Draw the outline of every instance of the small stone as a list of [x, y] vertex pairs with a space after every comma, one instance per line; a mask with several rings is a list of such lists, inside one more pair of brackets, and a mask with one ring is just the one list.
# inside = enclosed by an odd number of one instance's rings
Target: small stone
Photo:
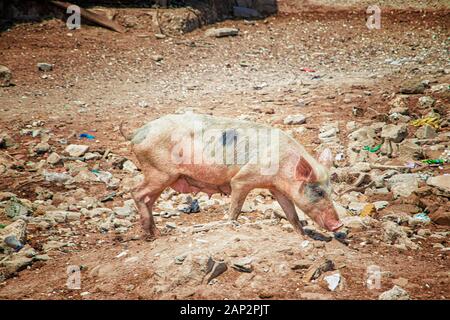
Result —
[[47, 63], [37, 63], [37, 66], [38, 70], [43, 71], [52, 71], [53, 69], [53, 64]]
[[410, 300], [410, 298], [408, 292], [396, 285], [393, 288], [380, 294], [378, 299], [381, 300]]
[[438, 189], [445, 194], [445, 195], [450, 196], [450, 175], [446, 174], [448, 175], [441, 175], [433, 177], [428, 178], [426, 182], [427, 182], [428, 185]]
[[159, 62], [163, 60], [164, 59], [163, 56], [159, 55], [152, 55], [151, 58], [153, 60], [156, 62]]
[[0, 65], [0, 87], [7, 87], [11, 85], [12, 74], [9, 68], [5, 67], [7, 66]]
[[56, 152], [52, 152], [47, 158], [47, 160], [46, 158], [47, 163], [54, 165], [58, 164], [61, 160], [61, 158]]
[[408, 133], [407, 126], [404, 124], [399, 125], [391, 124], [387, 124], [382, 128], [381, 137], [390, 139], [392, 142], [399, 143], [405, 139], [407, 137]]
[[296, 115], [290, 115], [285, 118], [283, 122], [286, 125], [298, 125], [302, 124], [306, 122], [306, 117], [303, 115], [300, 114]]
[[335, 270], [335, 266], [333, 261], [329, 259], [325, 259], [323, 260], [318, 262], [314, 264], [309, 268], [304, 277], [305, 281], [309, 282], [316, 279], [320, 277], [320, 275], [328, 271], [330, 271]]
[[130, 173], [133, 173], [137, 171], [138, 169], [134, 163], [130, 160], [128, 160], [124, 162], [122, 167], [124, 171], [126, 171]]
[[75, 157], [80, 157], [84, 155], [89, 149], [89, 146], [85, 145], [78, 145], [72, 144], [68, 146], [67, 146], [65, 150], [66, 153], [70, 155], [68, 156]]
[[433, 97], [426, 96], [422, 96], [424, 97], [419, 98], [418, 103], [418, 107], [422, 109], [428, 109], [433, 107], [435, 103], [435, 99], [431, 98]]
[[175, 229], [177, 228], [176, 223], [171, 222], [167, 222], [165, 226], [167, 227], [165, 228], [171, 229]]
[[437, 133], [435, 129], [431, 126], [426, 124], [418, 129], [415, 134], [416, 137], [420, 139], [431, 139], [437, 137], [438, 134]]
[[238, 29], [234, 28], [210, 28], [212, 29], [208, 29], [205, 33], [206, 36], [211, 37], [219, 37], [234, 36], [238, 35], [239, 31]]
[[50, 150], [50, 146], [49, 144], [45, 142], [41, 142], [35, 146], [33, 150], [38, 154], [43, 154], [49, 151]]

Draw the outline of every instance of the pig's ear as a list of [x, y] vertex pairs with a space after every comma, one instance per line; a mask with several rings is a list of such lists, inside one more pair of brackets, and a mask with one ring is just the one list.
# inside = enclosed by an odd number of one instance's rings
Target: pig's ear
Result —
[[296, 166], [295, 175], [295, 179], [299, 181], [310, 181], [314, 180], [315, 176], [313, 169], [307, 160], [303, 157], [301, 157]]
[[318, 159], [319, 162], [327, 168], [329, 168], [332, 166], [333, 162], [333, 156], [331, 151], [329, 148], [325, 148], [319, 156]]

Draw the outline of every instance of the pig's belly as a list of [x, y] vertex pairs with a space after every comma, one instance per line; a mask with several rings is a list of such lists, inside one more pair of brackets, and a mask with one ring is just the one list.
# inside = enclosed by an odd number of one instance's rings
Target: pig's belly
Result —
[[217, 185], [200, 181], [187, 176], [180, 176], [180, 178], [173, 183], [170, 187], [176, 191], [182, 193], [192, 193], [205, 192], [210, 196], [213, 194], [218, 193], [227, 195], [231, 193], [231, 188], [229, 183], [225, 183], [220, 185]]

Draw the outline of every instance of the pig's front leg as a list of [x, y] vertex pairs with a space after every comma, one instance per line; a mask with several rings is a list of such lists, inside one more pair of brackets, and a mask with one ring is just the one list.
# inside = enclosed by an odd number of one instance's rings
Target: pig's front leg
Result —
[[294, 203], [286, 196], [281, 192], [273, 189], [270, 189], [271, 192], [274, 196], [278, 202], [285, 213], [286, 217], [293, 227], [295, 231], [301, 234], [302, 235], [304, 235], [304, 232], [303, 227], [298, 217], [295, 207]]

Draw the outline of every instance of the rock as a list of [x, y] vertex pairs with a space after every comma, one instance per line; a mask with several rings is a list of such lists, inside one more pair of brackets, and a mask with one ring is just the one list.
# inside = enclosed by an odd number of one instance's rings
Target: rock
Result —
[[67, 146], [65, 150], [66, 153], [70, 155], [68, 156], [75, 157], [80, 157], [84, 155], [89, 149], [89, 146], [85, 145], [78, 145], [72, 144], [68, 146]]
[[31, 213], [31, 209], [27, 206], [23, 204], [23, 202], [16, 198], [13, 198], [7, 202], [5, 209], [5, 212], [7, 217], [12, 218], [18, 217], [25, 216]]
[[63, 184], [70, 181], [72, 178], [69, 174], [62, 172], [64, 173], [54, 172], [49, 172], [45, 171], [44, 170], [43, 175], [46, 181], [50, 182], [59, 183]]
[[307, 269], [311, 267], [312, 263], [310, 260], [305, 259], [301, 259], [301, 260], [295, 262], [291, 267], [292, 270], [302, 270]]
[[134, 163], [130, 160], [128, 160], [124, 162], [122, 168], [123, 170], [129, 172], [129, 173], [133, 173], [137, 171], [138, 169]]
[[3, 261], [0, 264], [0, 269], [4, 268], [4, 271], [6, 275], [6, 277], [10, 277], [11, 276], [15, 273], [20, 271], [24, 269], [28, 266], [32, 264], [33, 259], [24, 256], [19, 254], [13, 254], [11, 258], [9, 260]]
[[234, 262], [232, 266], [235, 269], [241, 272], [244, 272], [249, 273], [253, 271], [253, 268], [251, 264], [253, 259], [250, 257], [245, 257], [247, 258], [243, 258]]
[[325, 259], [315, 263], [311, 266], [303, 277], [305, 281], [309, 282], [316, 279], [320, 277], [321, 274], [326, 272], [329, 271], [335, 270], [335, 266], [333, 261], [329, 259]]
[[27, 225], [25, 221], [21, 219], [18, 219], [4, 228], [0, 230], [0, 248], [6, 249], [9, 246], [5, 243], [4, 242], [5, 238], [9, 237], [10, 236], [14, 236], [17, 240], [21, 242], [22, 244], [26, 242], [26, 227]]
[[205, 33], [206, 36], [211, 37], [219, 37], [234, 36], [238, 35], [239, 31], [238, 29], [234, 28], [209, 28]]
[[52, 152], [47, 158], [46, 160], [48, 164], [54, 165], [58, 164], [61, 160], [61, 158], [56, 152]]
[[423, 94], [426, 88], [424, 84], [421, 81], [420, 83], [412, 84], [408, 84], [403, 87], [400, 89], [400, 93], [405, 94]]
[[47, 63], [37, 63], [37, 66], [38, 70], [43, 71], [52, 71], [53, 69], [53, 64]]
[[445, 208], [440, 208], [439, 210], [431, 213], [427, 216], [435, 223], [441, 225], [450, 226], [450, 213], [449, 211], [445, 211]]
[[8, 148], [14, 145], [14, 141], [7, 133], [1, 132], [0, 133], [0, 149], [4, 148]]
[[42, 142], [38, 144], [32, 149], [38, 154], [43, 154], [49, 151], [50, 150], [50, 146], [49, 144], [45, 142]]
[[408, 115], [409, 111], [409, 108], [406, 106], [398, 106], [400, 107], [395, 107], [390, 109], [389, 114], [393, 114]]
[[128, 228], [132, 226], [132, 223], [128, 220], [125, 219], [121, 219], [115, 218], [112, 222], [115, 228], [122, 228], [120, 227]]
[[395, 286], [391, 289], [380, 294], [378, 299], [381, 300], [410, 300], [409, 293], [397, 285], [393, 285]]
[[391, 245], [396, 244], [403, 246], [408, 249], [414, 249], [412, 250], [418, 249], [418, 245], [411, 241], [408, 237], [407, 233], [398, 225], [394, 222], [390, 221], [384, 221], [381, 226], [383, 230], [383, 241]]
[[89, 210], [86, 209], [82, 209], [81, 212], [84, 215], [90, 218], [94, 218], [100, 216], [108, 216], [112, 214], [113, 212], [111, 209], [107, 208], [96, 208]]
[[408, 133], [407, 127], [405, 124], [397, 125], [393, 124], [389, 124], [387, 125], [386, 125], [382, 128], [381, 137], [384, 138], [390, 139], [392, 142], [399, 143], [405, 139], [407, 137]]
[[71, 212], [60, 210], [52, 210], [54, 211], [49, 211], [45, 213], [44, 218], [52, 221], [52, 220], [58, 223], [62, 223], [66, 221], [67, 217], [67, 215]]
[[77, 212], [67, 212], [67, 213], [66, 217], [67, 221], [79, 221], [81, 217], [81, 213]]
[[43, 248], [43, 251], [47, 253], [48, 252], [53, 250], [57, 250], [65, 246], [67, 246], [67, 244], [59, 241], [51, 240], [44, 244], [42, 248]]
[[235, 17], [246, 18], [257, 18], [261, 16], [259, 12], [257, 10], [249, 8], [237, 6], [234, 6], [233, 9], [233, 14]]
[[159, 62], [163, 60], [164, 59], [163, 56], [159, 55], [152, 55], [151, 58], [153, 60], [156, 62]]
[[390, 101], [389, 106], [390, 104], [391, 108], [407, 108], [408, 106], [409, 95], [396, 95], [394, 99]]
[[306, 117], [303, 115], [300, 114], [296, 115], [290, 115], [285, 118], [283, 122], [286, 125], [298, 125], [302, 124], [306, 122]]
[[434, 187], [438, 189], [445, 195], [450, 198], [450, 175], [446, 174], [448, 175], [441, 175], [433, 177], [428, 178], [426, 182], [430, 186]]
[[370, 163], [366, 162], [355, 162], [350, 168], [349, 172], [352, 173], [368, 172], [371, 170]]
[[431, 98], [433, 97], [426, 96], [422, 96], [424, 97], [419, 98], [418, 103], [418, 107], [422, 109], [428, 109], [433, 107], [435, 103], [435, 99]]
[[405, 161], [418, 160], [423, 159], [424, 156], [422, 147], [417, 144], [410, 139], [407, 139], [398, 145], [399, 149], [398, 153], [400, 159], [404, 159]]
[[418, 189], [418, 181], [415, 175], [411, 174], [397, 174], [386, 180], [387, 187], [393, 192], [394, 198], [403, 197], [407, 197], [409, 196]]
[[7, 87], [11, 85], [12, 74], [9, 68], [5, 67], [7, 66], [0, 65], [0, 87]]
[[415, 136], [420, 139], [431, 139], [437, 137], [437, 135], [438, 135], [436, 131], [432, 126], [428, 125], [425, 125], [421, 127], [416, 131]]

